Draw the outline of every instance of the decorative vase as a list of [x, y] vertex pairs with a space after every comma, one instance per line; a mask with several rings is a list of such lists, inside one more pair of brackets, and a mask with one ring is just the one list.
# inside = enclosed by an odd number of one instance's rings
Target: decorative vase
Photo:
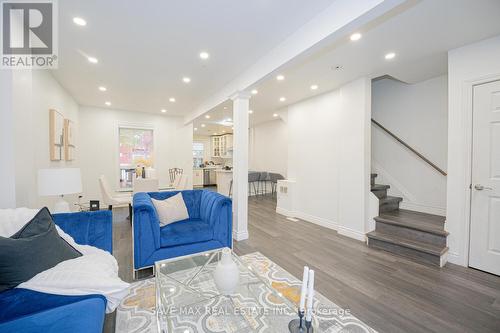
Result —
[[214, 280], [217, 287], [221, 294], [225, 295], [229, 295], [234, 293], [238, 284], [239, 280], [239, 271], [236, 263], [232, 260], [231, 250], [228, 248], [224, 248], [222, 251], [222, 255], [221, 259], [218, 263], [214, 273]]

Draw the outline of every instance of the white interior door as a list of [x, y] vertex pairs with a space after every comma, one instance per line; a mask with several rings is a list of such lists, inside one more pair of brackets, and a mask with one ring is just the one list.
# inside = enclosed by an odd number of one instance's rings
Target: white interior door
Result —
[[472, 165], [472, 187], [470, 243], [469, 266], [495, 274], [500, 275], [500, 81], [474, 86], [473, 105], [473, 142]]

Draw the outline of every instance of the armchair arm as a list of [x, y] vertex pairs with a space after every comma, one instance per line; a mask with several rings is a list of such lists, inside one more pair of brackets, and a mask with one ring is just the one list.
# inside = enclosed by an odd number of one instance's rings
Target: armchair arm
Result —
[[203, 220], [207, 221], [213, 229], [214, 233], [214, 240], [218, 240], [224, 247], [232, 247], [232, 199], [215, 192], [203, 191], [200, 208], [200, 214]]
[[147, 193], [141, 192], [134, 195], [133, 200], [133, 226], [134, 266], [137, 268], [142, 267], [142, 265], [156, 250], [160, 248], [160, 233], [159, 218], [150, 197]]
[[101, 211], [53, 214], [54, 223], [59, 226], [62, 230], [72, 236], [77, 243], [84, 245], [90, 245], [107, 251], [112, 253], [112, 215], [111, 211], [106, 211]]

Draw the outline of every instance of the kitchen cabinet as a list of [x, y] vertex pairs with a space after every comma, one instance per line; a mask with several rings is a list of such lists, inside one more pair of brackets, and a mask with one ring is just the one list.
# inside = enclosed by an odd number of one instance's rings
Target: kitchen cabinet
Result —
[[203, 169], [193, 169], [193, 186], [198, 186], [202, 187], [203, 185]]
[[231, 134], [224, 134], [226, 135], [212, 136], [212, 157], [230, 158], [232, 157], [233, 145], [233, 135]]

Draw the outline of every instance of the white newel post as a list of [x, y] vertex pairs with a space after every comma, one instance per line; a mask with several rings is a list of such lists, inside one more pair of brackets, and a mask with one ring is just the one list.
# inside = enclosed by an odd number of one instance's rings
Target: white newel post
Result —
[[233, 118], [234, 122], [233, 139], [233, 188], [232, 192], [233, 204], [233, 238], [238, 241], [244, 240], [248, 238], [248, 165], [249, 158], [248, 157], [249, 113], [248, 115], [250, 94], [246, 92], [236, 92], [231, 98], [233, 101]]

